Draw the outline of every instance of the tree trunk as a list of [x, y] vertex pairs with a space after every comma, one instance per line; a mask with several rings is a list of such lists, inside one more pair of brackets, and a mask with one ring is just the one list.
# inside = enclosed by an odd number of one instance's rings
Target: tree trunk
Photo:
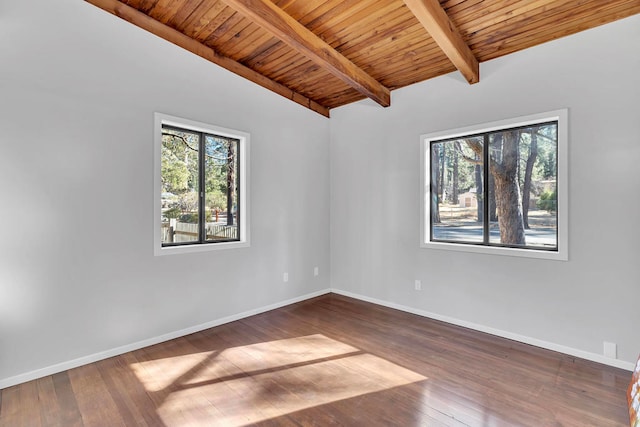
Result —
[[495, 191], [495, 180], [492, 174], [489, 174], [489, 193], [490, 197], [488, 198], [489, 204], [489, 219], [492, 223], [498, 221], [496, 206]]
[[435, 147], [439, 146], [435, 144], [431, 148], [431, 154], [430, 158], [431, 164], [431, 181], [433, 184], [431, 188], [431, 201], [430, 199], [431, 207], [431, 217], [432, 223], [440, 223], [441, 220], [439, 212], [439, 196], [438, 194], [440, 182], [439, 166], [440, 164], [440, 150]]
[[496, 206], [500, 231], [501, 243], [509, 245], [525, 245], [524, 225], [522, 211], [522, 204], [517, 172], [518, 162], [518, 148], [520, 131], [506, 131], [501, 134], [502, 140], [502, 162], [491, 161], [490, 171], [494, 178]]
[[477, 206], [477, 218], [478, 222], [482, 222], [484, 217], [484, 204], [483, 183], [483, 179], [482, 166], [476, 163], [475, 168], [476, 194]]
[[235, 189], [235, 166], [236, 162], [235, 147], [235, 142], [228, 142], [227, 165], [227, 225], [234, 225], [234, 218], [233, 213]]
[[446, 201], [446, 184], [447, 186], [446, 180], [447, 176], [446, 171], [447, 167], [446, 166], [446, 148], [444, 144], [440, 148], [441, 157], [442, 161], [440, 167], [440, 185], [441, 189], [440, 194], [440, 201], [444, 204]]
[[458, 175], [458, 152], [454, 148], [453, 153], [453, 177], [452, 200], [452, 204], [459, 204], [458, 193], [459, 180]]
[[523, 220], [525, 229], [529, 229], [528, 216], [530, 200], [531, 186], [531, 182], [533, 167], [537, 158], [538, 151], [537, 148], [537, 128], [531, 131], [531, 137], [530, 152], [526, 164], [522, 198], [523, 210]]

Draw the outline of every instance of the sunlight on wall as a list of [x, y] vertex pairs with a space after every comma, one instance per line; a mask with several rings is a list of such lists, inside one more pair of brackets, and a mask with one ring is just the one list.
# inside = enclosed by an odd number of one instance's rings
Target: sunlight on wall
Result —
[[218, 425], [239, 426], [280, 416], [307, 408], [425, 380], [425, 377], [380, 358], [319, 334], [310, 336], [253, 344], [214, 351], [182, 355], [132, 364], [131, 367], [147, 390], [154, 393], [154, 400], [161, 400], [159, 414], [167, 425], [181, 425], [195, 423], [202, 417], [215, 420]]

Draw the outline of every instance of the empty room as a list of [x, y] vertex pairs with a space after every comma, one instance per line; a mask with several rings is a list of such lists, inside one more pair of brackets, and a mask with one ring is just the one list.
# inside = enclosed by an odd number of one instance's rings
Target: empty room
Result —
[[640, 0], [0, 0], [0, 178], [2, 182], [0, 265], [0, 426], [541, 426], [637, 426], [640, 407], [640, 226], [632, 224], [640, 211], [636, 170], [640, 164]]

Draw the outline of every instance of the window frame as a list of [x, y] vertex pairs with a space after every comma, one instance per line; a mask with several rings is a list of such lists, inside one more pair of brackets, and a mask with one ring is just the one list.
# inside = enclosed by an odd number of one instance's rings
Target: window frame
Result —
[[[250, 218], [249, 195], [249, 145], [250, 137], [249, 133], [191, 120], [156, 112], [154, 116], [154, 248], [154, 256], [200, 252], [215, 250], [232, 249], [250, 246], [249, 231]], [[230, 241], [206, 241], [163, 246], [161, 225], [162, 209], [161, 193], [162, 189], [161, 168], [162, 162], [162, 130], [163, 126], [171, 127], [202, 134], [208, 134], [238, 140], [238, 163], [239, 167], [238, 176], [239, 181], [238, 196], [238, 212], [242, 212], [238, 219], [239, 239]]]
[[[441, 131], [421, 135], [420, 178], [421, 197], [420, 210], [420, 247], [424, 248], [522, 257], [568, 261], [568, 109], [561, 109], [547, 112], [484, 123], [460, 128]], [[430, 146], [432, 142], [465, 137], [470, 137], [475, 135], [546, 123], [547, 122], [557, 122], [557, 175], [556, 179], [557, 203], [557, 250], [541, 249], [533, 247], [525, 247], [487, 246], [480, 244], [435, 241], [431, 241], [431, 179]]]

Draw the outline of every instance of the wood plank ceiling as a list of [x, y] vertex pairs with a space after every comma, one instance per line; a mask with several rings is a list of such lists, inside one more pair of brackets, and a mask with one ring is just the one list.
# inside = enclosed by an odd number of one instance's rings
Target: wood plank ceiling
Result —
[[390, 105], [390, 91], [457, 70], [471, 83], [479, 82], [478, 63], [531, 47], [545, 42], [640, 13], [640, 0], [172, 0], [85, 0], [103, 9], [260, 85], [328, 117], [331, 109], [368, 97], [383, 106]]

